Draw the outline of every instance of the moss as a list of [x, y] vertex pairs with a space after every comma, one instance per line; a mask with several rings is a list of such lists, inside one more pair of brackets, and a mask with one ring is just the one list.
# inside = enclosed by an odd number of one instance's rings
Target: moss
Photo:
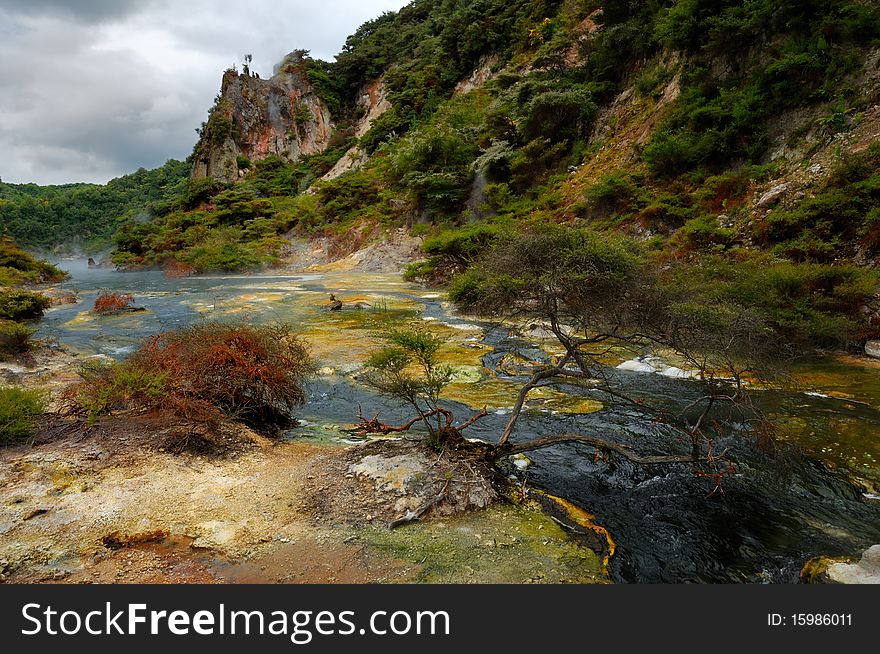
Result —
[[602, 558], [591, 550], [574, 542], [560, 526], [538, 509], [527, 506], [496, 505], [481, 511], [409, 525], [392, 531], [370, 527], [352, 530], [352, 536], [369, 546], [391, 556], [418, 566], [417, 581], [423, 583], [607, 583], [607, 576], [602, 567]]

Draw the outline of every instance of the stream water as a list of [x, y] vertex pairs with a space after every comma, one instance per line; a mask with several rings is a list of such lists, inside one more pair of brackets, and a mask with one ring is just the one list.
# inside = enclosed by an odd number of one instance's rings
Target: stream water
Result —
[[[871, 497], [880, 485], [880, 368], [865, 361], [832, 359], [803, 362], [797, 371], [801, 386], [797, 391], [763, 393], [764, 408], [786, 427], [786, 439], [795, 446], [772, 458], [757, 450], [733, 428], [717, 439], [716, 449], [728, 448], [740, 474], [725, 481], [724, 494], [709, 495], [714, 482], [693, 475], [686, 466], [637, 467], [616, 458], [597, 461], [591, 448], [565, 444], [530, 454], [527, 468], [509, 467], [512, 475], [593, 512], [618, 544], [609, 569], [614, 580], [636, 582], [795, 582], [806, 559], [819, 555], [854, 555], [880, 540], [880, 506]], [[359, 404], [365, 415], [380, 411], [383, 422], [403, 422], [411, 417], [406, 410], [377, 396], [357, 381], [358, 369], [369, 352], [382, 344], [377, 332], [389, 324], [417, 321], [449, 337], [442, 357], [459, 371], [446, 396], [460, 417], [487, 405], [491, 414], [468, 431], [470, 437], [496, 440], [526, 372], [518, 363], [547, 359], [539, 339], [524, 339], [500, 327], [465, 320], [452, 313], [440, 294], [404, 282], [396, 275], [341, 273], [287, 276], [237, 275], [170, 279], [157, 271], [126, 273], [89, 268], [80, 262], [63, 262], [71, 277], [61, 286], [78, 291], [81, 303], [51, 309], [41, 323], [39, 336], [50, 337], [82, 356], [125, 357], [147, 336], [202, 320], [285, 321], [293, 323], [311, 346], [322, 370], [309, 389], [309, 401], [297, 415], [300, 423], [286, 438], [337, 443], [346, 439], [340, 428], [354, 422]], [[576, 429], [617, 439], [650, 454], [669, 451], [669, 435], [629, 409], [612, 408], [587, 387], [556, 386], [538, 390], [531, 398], [514, 440]], [[626, 392], [675, 408], [684, 406], [697, 391], [693, 382], [654, 374], [610, 369]], [[95, 298], [101, 289], [135, 294], [135, 304], [147, 311], [100, 318], [88, 314]], [[325, 311], [330, 292], [349, 305], [365, 301], [371, 308]], [[687, 444], [672, 442], [685, 453]]]

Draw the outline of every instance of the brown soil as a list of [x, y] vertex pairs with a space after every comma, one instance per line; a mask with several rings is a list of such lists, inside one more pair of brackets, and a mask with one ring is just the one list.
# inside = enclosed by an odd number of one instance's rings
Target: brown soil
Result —
[[211, 454], [171, 453], [164, 444], [179, 441], [173, 432], [179, 427], [157, 418], [139, 416], [110, 419], [88, 429], [65, 434], [57, 422], [35, 445], [0, 449], [0, 579], [11, 582], [133, 583], [282, 582], [346, 582], [353, 583], [405, 581], [412, 576], [412, 567], [357, 545], [339, 542], [339, 535], [313, 518], [302, 498], [314, 495], [314, 465], [329, 454], [327, 446], [273, 443], [239, 425], [225, 424]]

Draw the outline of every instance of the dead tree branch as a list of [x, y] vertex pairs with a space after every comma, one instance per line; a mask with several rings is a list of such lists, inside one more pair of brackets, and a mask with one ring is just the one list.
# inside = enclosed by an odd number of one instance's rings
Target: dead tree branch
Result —
[[562, 443], [570, 443], [574, 442], [581, 443], [594, 447], [598, 450], [615, 453], [638, 465], [647, 465], [685, 463], [694, 463], [702, 459], [687, 455], [639, 456], [626, 446], [581, 434], [571, 433], [566, 433], [542, 437], [525, 442], [497, 448], [497, 457], [511, 455], [543, 448]]
[[447, 494], [450, 482], [448, 479], [443, 488], [438, 495], [430, 499], [414, 510], [408, 512], [403, 516], [393, 521], [389, 525], [389, 529], [394, 529], [405, 524], [418, 520], [429, 510], [444, 500]]

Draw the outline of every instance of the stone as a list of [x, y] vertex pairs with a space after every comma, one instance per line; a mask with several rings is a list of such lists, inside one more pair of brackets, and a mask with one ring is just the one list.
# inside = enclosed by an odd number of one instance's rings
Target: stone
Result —
[[302, 51], [296, 51], [286, 56], [270, 79], [265, 80], [230, 69], [223, 75], [220, 100], [208, 122], [235, 125], [235, 129], [220, 137], [209, 130], [202, 136], [194, 151], [192, 177], [196, 179], [209, 177], [226, 182], [236, 181], [241, 175], [238, 166], [238, 157], [243, 156], [252, 161], [261, 161], [272, 154], [294, 162], [302, 156], [320, 153], [326, 149], [333, 131], [333, 124], [329, 109], [313, 88], [306, 75]]
[[871, 340], [866, 342], [864, 349], [866, 354], [870, 357], [880, 359], [880, 340]]
[[788, 184], [783, 183], [775, 186], [763, 195], [760, 198], [755, 205], [760, 208], [767, 208], [775, 204], [785, 195], [788, 190]]
[[849, 584], [880, 584], [880, 545], [874, 545], [863, 553], [860, 561], [854, 564], [838, 563], [831, 564], [828, 568], [827, 575], [830, 580], [838, 583]]

